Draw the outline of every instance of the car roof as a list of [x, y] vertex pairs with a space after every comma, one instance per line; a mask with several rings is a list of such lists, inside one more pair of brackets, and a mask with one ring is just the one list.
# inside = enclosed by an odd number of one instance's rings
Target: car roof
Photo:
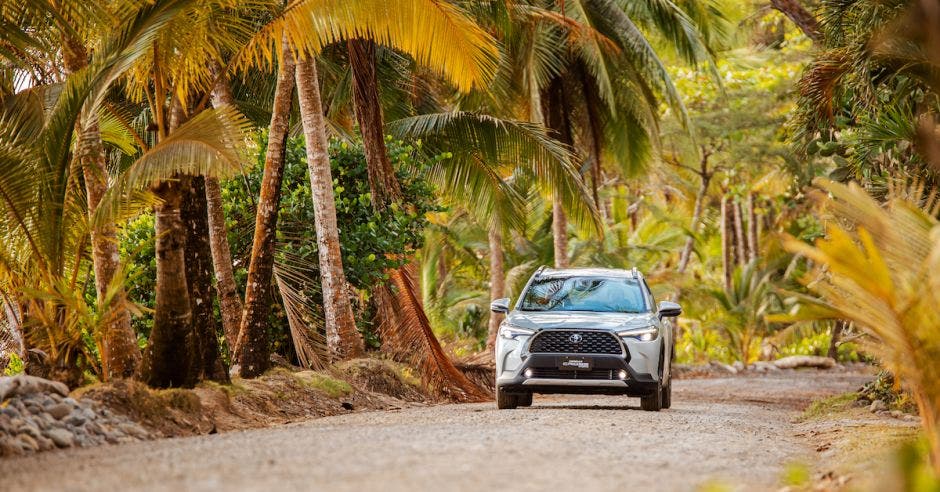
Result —
[[631, 270], [602, 268], [575, 268], [555, 269], [543, 267], [536, 271], [536, 277], [562, 278], [583, 276], [606, 277], [634, 278], [638, 279], [643, 277], [635, 267]]

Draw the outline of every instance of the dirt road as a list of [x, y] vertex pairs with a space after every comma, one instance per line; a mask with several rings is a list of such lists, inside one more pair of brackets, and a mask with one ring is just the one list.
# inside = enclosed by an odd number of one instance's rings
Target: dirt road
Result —
[[858, 375], [810, 372], [721, 379], [676, 381], [673, 408], [659, 413], [641, 412], [638, 399], [615, 397], [538, 397], [531, 408], [498, 412], [493, 404], [451, 405], [409, 409], [393, 412], [354, 413], [269, 429], [58, 452], [0, 461], [0, 488], [13, 491], [66, 490], [82, 491], [321, 490], [538, 490], [590, 491], [603, 490], [692, 490], [716, 480], [742, 490], [772, 490], [779, 486], [780, 471], [790, 462], [812, 463], [815, 451], [795, 434], [793, 419], [812, 399], [856, 389], [867, 377]]

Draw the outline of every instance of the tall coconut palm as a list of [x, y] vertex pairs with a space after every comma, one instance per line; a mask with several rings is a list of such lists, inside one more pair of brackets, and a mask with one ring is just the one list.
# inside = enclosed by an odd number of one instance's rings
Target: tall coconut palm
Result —
[[[5, 134], [2, 182], [5, 252], [2, 268], [8, 277], [15, 276], [26, 290], [19, 294], [18, 304], [27, 308], [22, 314], [29, 324], [40, 329], [31, 332], [32, 343], [38, 343], [54, 359], [80, 370], [75, 358], [82, 346], [81, 337], [82, 330], [98, 334], [101, 320], [110, 320], [118, 279], [108, 288], [109, 295], [98, 307], [100, 313], [89, 312], [76, 285], [89, 231], [154, 201], [144, 192], [154, 181], [165, 180], [179, 173], [211, 174], [231, 165], [236, 150], [222, 142], [241, 142], [244, 127], [235, 113], [210, 111], [180, 126], [178, 134], [147, 147], [128, 169], [116, 176], [91, 217], [86, 219], [86, 205], [78, 187], [79, 180], [73, 171], [71, 138], [77, 121], [92, 121], [116, 80], [143, 57], [172, 19], [187, 7], [187, 1], [178, 1], [117, 10], [118, 26], [99, 42], [88, 66], [68, 75], [49, 112], [44, 112], [41, 103], [46, 87], [36, 87], [21, 94], [6, 97], [4, 114], [0, 130]], [[85, 354], [86, 364], [93, 364], [93, 354]]]
[[[37, 38], [48, 40], [57, 37], [61, 48], [57, 55], [51, 46], [46, 46], [46, 53], [52, 57], [59, 56], [67, 73], [74, 73], [87, 67], [89, 59], [86, 43], [97, 39], [86, 40], [81, 36], [99, 36], [92, 33], [95, 25], [100, 25], [108, 16], [120, 11], [121, 6], [94, 2], [75, 7], [55, 1], [47, 4], [36, 4], [29, 2], [13, 2], [6, 4], [4, 16], [19, 16], [20, 25], [42, 30]], [[126, 306], [125, 294], [121, 286], [110, 297], [113, 304], [111, 318], [103, 325], [101, 339], [103, 374], [104, 379], [130, 377], [137, 375], [141, 359], [135, 334], [131, 328], [130, 315]], [[108, 187], [108, 172], [104, 144], [100, 133], [98, 114], [90, 111], [83, 120], [79, 121], [74, 156], [83, 174], [88, 213], [93, 216]], [[116, 232], [113, 224], [105, 223], [91, 231], [91, 255], [93, 260], [96, 292], [99, 305], [104, 302], [121, 267], [117, 249]]]

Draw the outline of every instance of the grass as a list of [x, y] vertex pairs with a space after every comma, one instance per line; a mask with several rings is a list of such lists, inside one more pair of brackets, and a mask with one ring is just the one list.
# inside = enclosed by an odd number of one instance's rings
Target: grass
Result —
[[352, 386], [345, 381], [340, 380], [319, 372], [305, 371], [293, 375], [306, 387], [321, 391], [332, 398], [337, 398], [351, 394], [353, 390]]
[[855, 392], [850, 392], [813, 402], [803, 413], [797, 420], [801, 422], [830, 418], [842, 414], [852, 408], [859, 395]]

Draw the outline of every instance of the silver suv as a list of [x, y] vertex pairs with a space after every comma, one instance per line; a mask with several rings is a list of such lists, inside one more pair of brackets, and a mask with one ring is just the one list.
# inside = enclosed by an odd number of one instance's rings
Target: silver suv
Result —
[[490, 309], [495, 313], [508, 313], [500, 328], [496, 346], [496, 392], [498, 409], [507, 409], [531, 405], [533, 393], [605, 394], [639, 396], [643, 410], [656, 411], [671, 406], [671, 363], [674, 353], [674, 339], [671, 318], [681, 314], [681, 307], [676, 303], [665, 301], [656, 306], [647, 282], [637, 270], [589, 269], [570, 269], [556, 270], [540, 267], [528, 282], [514, 308], [510, 310], [510, 298], [494, 300]]

